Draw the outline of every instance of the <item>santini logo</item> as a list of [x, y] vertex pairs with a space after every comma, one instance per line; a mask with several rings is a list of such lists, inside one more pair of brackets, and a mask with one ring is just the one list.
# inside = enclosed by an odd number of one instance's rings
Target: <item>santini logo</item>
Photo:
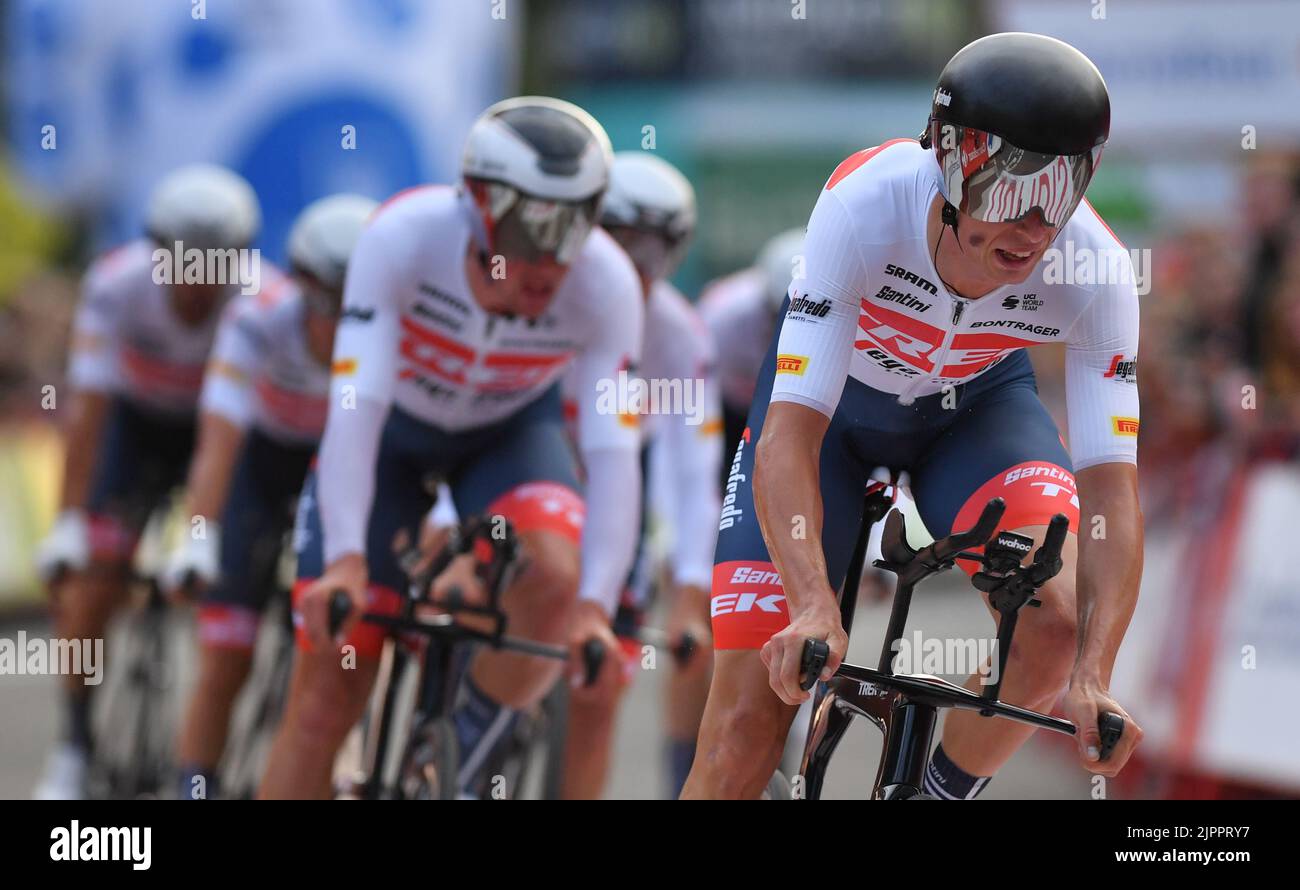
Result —
[[151, 863], [151, 827], [81, 827], [77, 820], [72, 820], [69, 828], [59, 827], [52, 830], [50, 836], [53, 841], [50, 848], [50, 856], [53, 861], [131, 861], [133, 870], [149, 870]]

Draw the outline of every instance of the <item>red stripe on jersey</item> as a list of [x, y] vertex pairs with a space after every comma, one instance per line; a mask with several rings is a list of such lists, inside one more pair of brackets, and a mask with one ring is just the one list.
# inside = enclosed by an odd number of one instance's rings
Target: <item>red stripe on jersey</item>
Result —
[[[940, 329], [907, 315], [870, 303], [865, 298], [861, 300], [861, 308], [858, 325], [871, 343], [913, 366], [928, 371], [933, 370], [934, 364], [928, 357], [944, 340], [944, 332]], [[863, 341], [856, 341], [855, 348], [863, 348]]]
[[902, 142], [915, 141], [907, 138], [897, 138], [872, 148], [864, 149], [851, 155], [839, 164], [825, 186], [825, 190], [830, 190], [843, 179], [860, 167], [883, 150], [891, 146]]
[[312, 395], [278, 386], [269, 380], [264, 378], [257, 381], [255, 387], [259, 397], [274, 419], [292, 429], [307, 434], [319, 435], [323, 432], [328, 410], [328, 401], [326, 397]]
[[124, 371], [130, 380], [141, 387], [161, 389], [173, 392], [198, 392], [201, 386], [204, 369], [204, 364], [191, 365], [174, 363], [158, 358], [149, 356], [130, 346], [123, 346], [121, 353]]
[[1082, 201], [1111, 236], [1121, 248], [1127, 249], [1124, 245], [1105, 221], [1085, 197]]
[[446, 189], [452, 187], [444, 184], [426, 184], [410, 187], [399, 191], [383, 202], [372, 211], [366, 222], [368, 225], [383, 212], [398, 202], [417, 193], [435, 189]]

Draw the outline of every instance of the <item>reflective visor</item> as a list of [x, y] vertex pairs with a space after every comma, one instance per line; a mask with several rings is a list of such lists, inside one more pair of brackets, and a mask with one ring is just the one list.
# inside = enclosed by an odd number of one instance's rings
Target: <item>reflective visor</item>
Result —
[[486, 208], [494, 251], [508, 257], [515, 257], [532, 262], [548, 255], [561, 264], [568, 264], [574, 259], [593, 226], [599, 201], [599, 194], [582, 202], [564, 202], [532, 197], [501, 183], [487, 182], [486, 187]]
[[680, 258], [683, 239], [670, 239], [663, 234], [629, 226], [605, 225], [606, 230], [623, 248], [640, 274], [650, 281], [656, 281], [666, 277], [673, 272]]
[[962, 212], [980, 221], [995, 223], [1017, 221], [1036, 209], [1040, 210], [1047, 225], [1059, 228], [1067, 222], [1081, 200], [1100, 160], [1102, 145], [1080, 155], [1055, 155], [1038, 153], [1015, 147], [995, 134], [932, 119], [930, 123], [930, 140], [939, 161], [945, 198]]

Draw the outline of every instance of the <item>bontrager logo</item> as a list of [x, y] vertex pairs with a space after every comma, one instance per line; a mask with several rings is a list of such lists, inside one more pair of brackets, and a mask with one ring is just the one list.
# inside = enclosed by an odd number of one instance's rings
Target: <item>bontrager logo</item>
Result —
[[914, 284], [933, 295], [937, 295], [937, 289], [935, 285], [926, 279], [922, 278], [900, 266], [891, 263], [886, 265], [885, 272], [888, 275], [899, 278], [908, 283]]
[[711, 616], [716, 616], [724, 614], [748, 612], [756, 608], [762, 611], [772, 613], [779, 613], [782, 609], [776, 604], [785, 600], [784, 595], [775, 593], [761, 596], [755, 592], [721, 594], [711, 598]]
[[815, 303], [806, 296], [800, 295], [791, 301], [786, 316], [792, 316], [800, 314], [816, 317], [826, 317], [831, 307], [830, 299], [824, 299], [819, 302]]
[[50, 858], [54, 861], [131, 861], [133, 870], [148, 870], [151, 864], [151, 827], [107, 827], [81, 826], [78, 820], [72, 820], [69, 827], [57, 827], [51, 831]]

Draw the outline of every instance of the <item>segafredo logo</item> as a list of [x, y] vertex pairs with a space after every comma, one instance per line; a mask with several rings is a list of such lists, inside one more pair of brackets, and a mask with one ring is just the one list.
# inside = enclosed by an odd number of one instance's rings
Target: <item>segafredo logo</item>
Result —
[[727, 529], [743, 518], [744, 511], [735, 507], [736, 496], [740, 483], [745, 482], [746, 476], [741, 471], [741, 464], [746, 444], [746, 437], [742, 437], [739, 441], [728, 477], [719, 527], [719, 531]]

